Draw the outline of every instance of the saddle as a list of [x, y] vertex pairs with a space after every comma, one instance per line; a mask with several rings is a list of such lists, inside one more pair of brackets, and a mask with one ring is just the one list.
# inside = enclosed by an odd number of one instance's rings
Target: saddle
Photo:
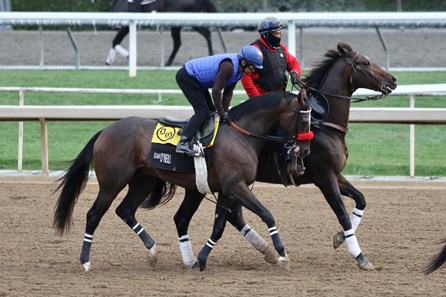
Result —
[[310, 105], [312, 109], [311, 112], [311, 123], [317, 125], [325, 121], [329, 113], [329, 112], [330, 107], [329, 106], [328, 101], [324, 95], [319, 93], [308, 92], [307, 95], [308, 96]]

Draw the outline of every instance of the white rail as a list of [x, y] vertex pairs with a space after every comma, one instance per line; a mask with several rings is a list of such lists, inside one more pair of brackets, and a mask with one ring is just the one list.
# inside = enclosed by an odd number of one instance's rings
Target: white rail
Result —
[[[42, 156], [42, 173], [47, 175], [49, 171], [48, 158], [48, 140], [47, 121], [60, 121], [64, 120], [77, 121], [116, 120], [130, 116], [137, 116], [156, 119], [168, 115], [180, 118], [189, 118], [193, 113], [192, 108], [188, 106], [163, 106], [159, 105], [129, 106], [38, 106], [24, 105], [26, 92], [93, 93], [124, 94], [170, 94], [182, 94], [180, 90], [152, 89], [103, 89], [81, 88], [32, 88], [10, 87], [0, 87], [0, 92], [19, 92], [20, 105], [0, 105], [0, 121], [19, 121], [18, 170], [22, 170], [23, 134], [23, 121], [39, 120], [41, 128]], [[414, 85], [398, 86], [391, 96], [409, 96], [411, 104], [410, 108], [351, 108], [350, 123], [387, 123], [410, 124], [410, 177], [415, 175], [415, 140], [414, 124], [446, 124], [446, 108], [414, 108], [415, 96], [446, 96], [446, 84], [431, 84], [429, 85]], [[360, 88], [353, 96], [365, 96], [377, 94]], [[244, 91], [236, 90], [235, 95], [245, 95]]]
[[[129, 77], [136, 77], [137, 55], [136, 47], [137, 43], [137, 25], [148, 26], [168, 26], [241, 27], [256, 27], [260, 20], [271, 15], [271, 13], [97, 13], [75, 12], [66, 13], [60, 12], [2, 12], [0, 16], [0, 25], [30, 25], [45, 26], [64, 25], [69, 26], [94, 25], [128, 25], [130, 29], [129, 36]], [[396, 28], [400, 27], [411, 28], [446, 28], [446, 12], [367, 12], [295, 13], [280, 13], [274, 12], [275, 16], [283, 21], [288, 28], [288, 50], [296, 56], [296, 27], [301, 29], [312, 27], [350, 27], [375, 28], [379, 36], [387, 55], [387, 46], [378, 28]], [[387, 57], [387, 70], [389, 66], [389, 58]], [[302, 44], [302, 31], [300, 44]]]

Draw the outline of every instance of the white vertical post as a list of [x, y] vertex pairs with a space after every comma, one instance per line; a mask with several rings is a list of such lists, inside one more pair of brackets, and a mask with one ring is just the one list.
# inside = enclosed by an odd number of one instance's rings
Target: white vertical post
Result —
[[137, 29], [135, 20], [130, 20], [129, 23], [129, 76], [132, 77], [136, 77], [137, 57]]
[[296, 56], [296, 30], [295, 21], [290, 21], [292, 20], [288, 21], [288, 51], [289, 51], [291, 55]]
[[[19, 122], [18, 131], [18, 155], [17, 159], [18, 159], [17, 169], [20, 171], [24, 168], [22, 167], [23, 163], [23, 133], [24, 125], [23, 121], [21, 121]], [[19, 105], [22, 106], [24, 105], [24, 98], [25, 92], [24, 90], [20, 90], [19, 93]]]
[[[415, 175], [415, 126], [414, 124], [410, 124], [410, 177], [414, 177]], [[414, 95], [410, 95], [410, 108], [414, 108], [415, 106], [415, 102]]]
[[41, 131], [41, 147], [42, 167], [42, 175], [48, 175], [49, 173], [48, 143], [48, 139], [47, 126], [46, 120], [44, 118], [40, 118], [39, 120]]

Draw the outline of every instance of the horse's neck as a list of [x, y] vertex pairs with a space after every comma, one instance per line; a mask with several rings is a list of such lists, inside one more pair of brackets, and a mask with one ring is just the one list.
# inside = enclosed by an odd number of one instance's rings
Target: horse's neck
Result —
[[[331, 122], [335, 124], [339, 125], [343, 127], [347, 127], [348, 125], [350, 109], [350, 102], [349, 98], [351, 97], [353, 93], [351, 90], [349, 73], [345, 73], [340, 67], [333, 67], [329, 72], [325, 80], [324, 84], [320, 87], [320, 91], [326, 94], [330, 107], [330, 111], [326, 120], [327, 122]], [[329, 96], [334, 95], [336, 96]], [[340, 96], [342, 97], [335, 97]], [[341, 98], [346, 97], [348, 98]]]

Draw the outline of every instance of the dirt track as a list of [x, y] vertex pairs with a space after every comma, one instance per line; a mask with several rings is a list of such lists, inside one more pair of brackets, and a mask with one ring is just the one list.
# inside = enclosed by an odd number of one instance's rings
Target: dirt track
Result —
[[[229, 227], [209, 258], [207, 272], [183, 268], [172, 217], [182, 197], [182, 191], [167, 205], [153, 211], [138, 211], [137, 216], [141, 223], [157, 241], [159, 261], [155, 269], [148, 266], [143, 245], [133, 232], [113, 213], [121, 198], [115, 201], [96, 231], [91, 255], [92, 271], [85, 273], [78, 259], [83, 236], [86, 213], [97, 195], [97, 184], [90, 183], [74, 209], [74, 226], [70, 234], [64, 237], [57, 236], [52, 228], [52, 211], [57, 197], [51, 193], [55, 185], [31, 179], [0, 177], [0, 207], [2, 247], [0, 251], [1, 266], [0, 271], [0, 296], [228, 296], [357, 296], [364, 293], [371, 296], [445, 296], [446, 269], [431, 276], [422, 275], [421, 269], [440, 248], [439, 241], [446, 236], [445, 218], [446, 208], [446, 183], [412, 182], [408, 183], [380, 182], [355, 182], [365, 195], [368, 202], [364, 218], [357, 232], [358, 239], [364, 253], [378, 269], [371, 272], [360, 271], [344, 246], [337, 250], [332, 249], [331, 238], [340, 229], [336, 219], [317, 189], [311, 185], [298, 188], [257, 185], [253, 190], [275, 216], [283, 240], [291, 259], [291, 271], [283, 271], [267, 263], [233, 228]], [[210, 235], [213, 219], [214, 204], [205, 201], [191, 224], [190, 234], [196, 254]], [[266, 226], [250, 213], [246, 211], [247, 222], [271, 243], [266, 231]], [[350, 200], [345, 200], [348, 210], [354, 206]]]

